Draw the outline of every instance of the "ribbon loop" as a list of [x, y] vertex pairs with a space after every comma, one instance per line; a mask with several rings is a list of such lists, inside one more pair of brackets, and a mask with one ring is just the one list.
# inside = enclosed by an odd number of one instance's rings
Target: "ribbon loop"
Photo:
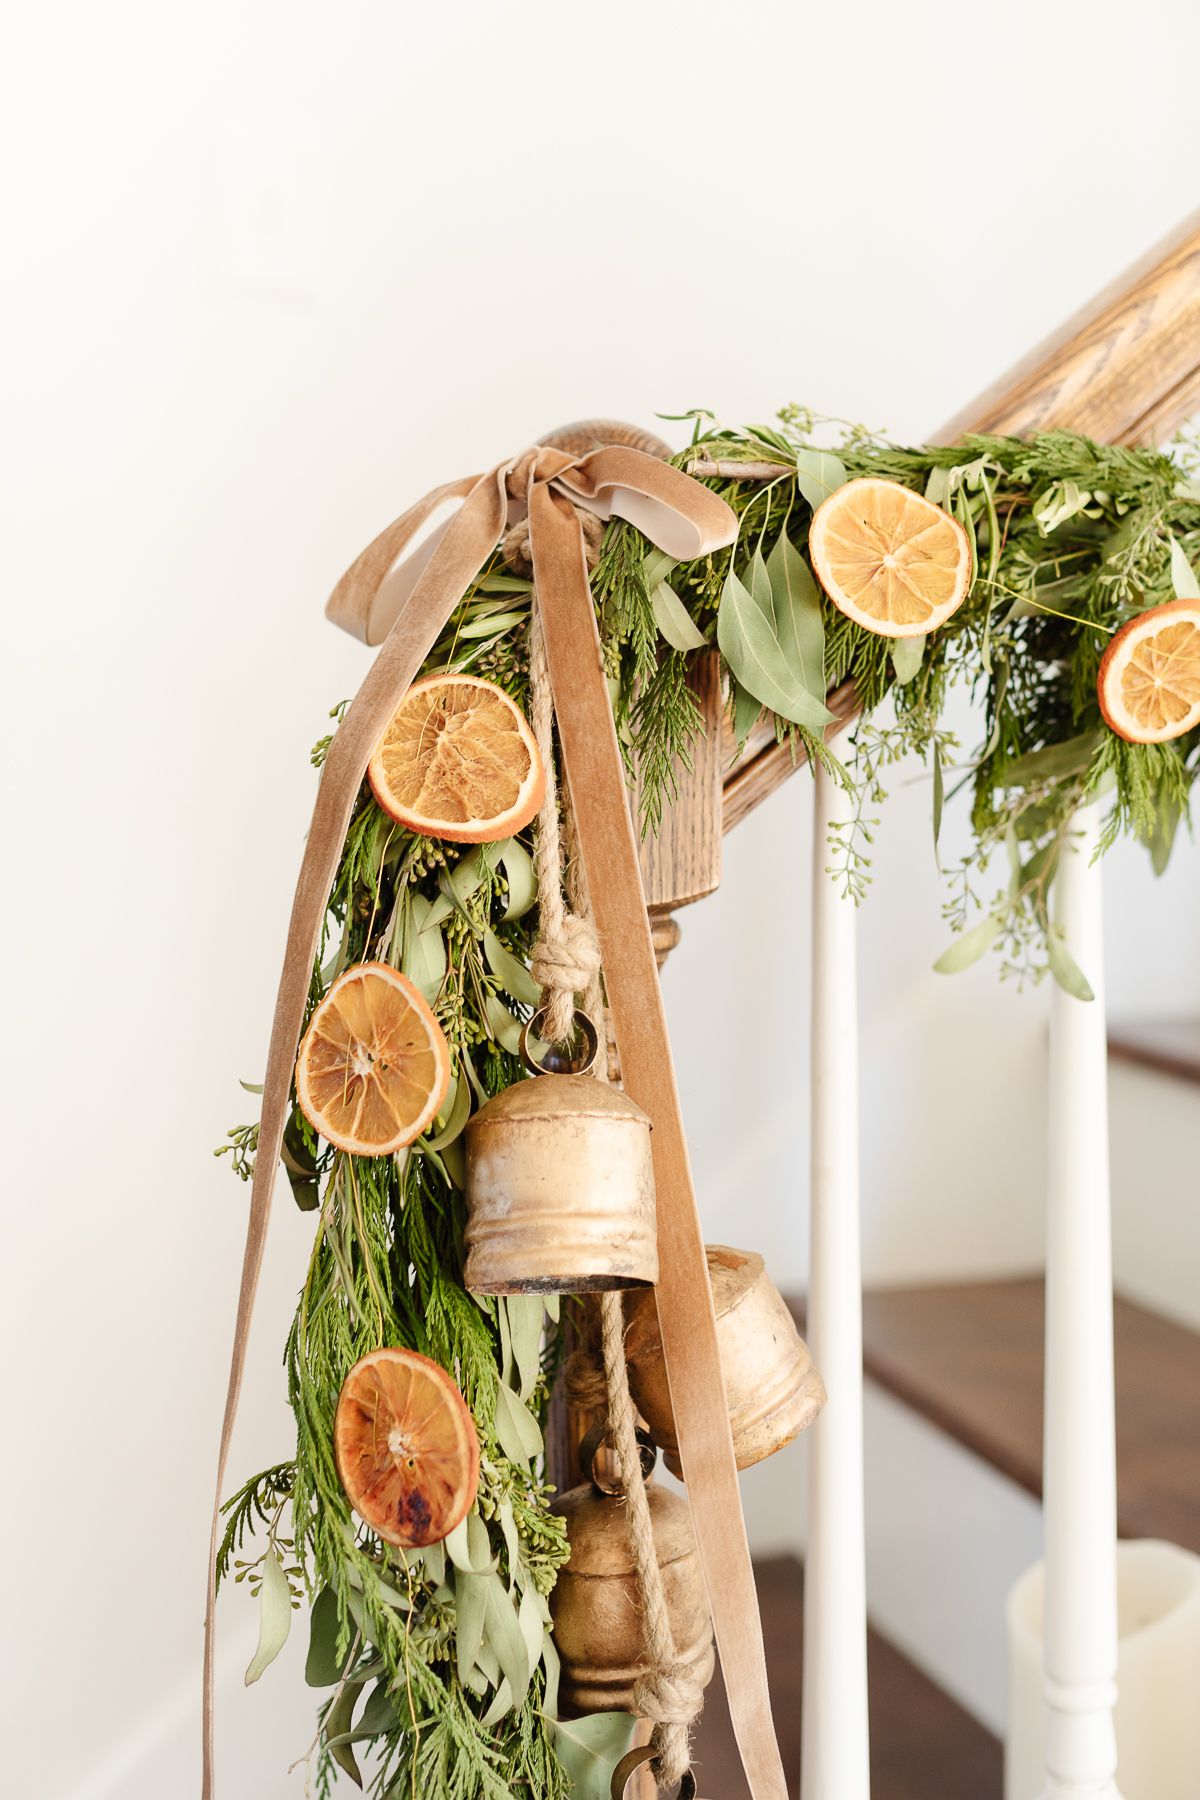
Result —
[[209, 1560], [204, 1662], [203, 1797], [214, 1796], [213, 1721], [216, 1562], [222, 1493], [312, 967], [343, 844], [370, 755], [463, 595], [493, 554], [516, 508], [526, 513], [553, 686], [572, 703], [560, 712], [560, 731], [585, 868], [604, 875], [591, 886], [622, 1060], [630, 1090], [654, 1119], [661, 1259], [666, 1272], [659, 1292], [662, 1332], [699, 1546], [724, 1666], [729, 1705], [754, 1800], [786, 1800], [786, 1786], [771, 1723], [763, 1651], [716, 1341], [715, 1323], [619, 752], [607, 697], [578, 509], [627, 519], [670, 556], [692, 559], [734, 541], [738, 525], [730, 507], [696, 480], [643, 451], [608, 446], [578, 457], [541, 444], [481, 475], [438, 487], [379, 534], [338, 582], [326, 610], [333, 622], [370, 644], [383, 643], [329, 748], [301, 864], [272, 1026], [235, 1330], [220, 1442]]

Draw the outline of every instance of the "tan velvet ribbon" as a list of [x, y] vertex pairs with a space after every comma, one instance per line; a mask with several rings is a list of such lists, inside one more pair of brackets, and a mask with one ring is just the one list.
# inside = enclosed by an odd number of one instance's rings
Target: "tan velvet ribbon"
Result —
[[213, 1717], [216, 1558], [220, 1504], [311, 971], [338, 860], [369, 756], [451, 614], [511, 520], [526, 513], [563, 755], [593, 905], [625, 1086], [652, 1119], [661, 1275], [656, 1295], [680, 1450], [734, 1728], [753, 1800], [786, 1800], [787, 1790], [771, 1717], [762, 1637], [721, 1372], [714, 1311], [622, 766], [607, 691], [577, 507], [629, 520], [660, 548], [681, 561], [701, 556], [734, 540], [737, 522], [725, 503], [689, 476], [638, 450], [610, 447], [579, 457], [537, 446], [485, 475], [439, 487], [379, 535], [339, 581], [326, 610], [334, 622], [381, 649], [329, 746], [295, 894], [267, 1061], [257, 1156], [220, 1448], [209, 1562], [203, 1701], [203, 1797], [214, 1794]]

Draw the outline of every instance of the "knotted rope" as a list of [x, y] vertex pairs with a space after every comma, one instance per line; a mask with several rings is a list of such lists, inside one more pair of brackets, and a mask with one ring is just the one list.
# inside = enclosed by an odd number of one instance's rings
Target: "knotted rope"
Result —
[[[566, 1372], [571, 1403], [606, 1415], [611, 1442], [619, 1463], [644, 1623], [648, 1667], [634, 1688], [634, 1711], [654, 1724], [652, 1772], [661, 1787], [680, 1781], [690, 1766], [690, 1731], [703, 1706], [704, 1688], [689, 1664], [679, 1658], [674, 1641], [637, 1435], [637, 1415], [630, 1391], [624, 1341], [625, 1322], [621, 1291], [611, 1290], [599, 1294], [603, 1367], [593, 1352], [582, 1348], [573, 1354]], [[546, 771], [546, 796], [539, 818], [536, 860], [540, 929], [530, 962], [535, 978], [543, 987], [547, 1039], [558, 1043], [570, 1037], [577, 995], [593, 1021], [603, 1027], [601, 961], [582, 856], [578, 854], [569, 797], [565, 796], [561, 825], [554, 773], [552, 731], [553, 707], [536, 595], [531, 624], [530, 667], [532, 725]], [[604, 1049], [595, 1073], [600, 1080], [609, 1078]], [[573, 853], [564, 859], [565, 843]]]

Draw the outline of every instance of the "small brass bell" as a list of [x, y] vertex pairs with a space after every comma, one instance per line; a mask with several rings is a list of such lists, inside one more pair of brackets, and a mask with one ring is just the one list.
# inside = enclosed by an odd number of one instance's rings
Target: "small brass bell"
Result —
[[[555, 1511], [564, 1517], [570, 1552], [550, 1596], [555, 1642], [561, 1662], [560, 1703], [568, 1714], [634, 1710], [634, 1688], [651, 1669], [626, 1504], [615, 1483], [600, 1485], [601, 1477], [569, 1491], [555, 1503]], [[703, 1688], [712, 1677], [714, 1662], [711, 1620], [687, 1499], [648, 1480], [646, 1490], [676, 1654]], [[653, 1471], [654, 1453], [650, 1447], [648, 1470]]]
[[[713, 1244], [705, 1248], [717, 1322], [718, 1341], [738, 1469], [743, 1469], [766, 1458], [796, 1437], [818, 1414], [826, 1398], [825, 1387], [786, 1305], [766, 1273], [761, 1255]], [[631, 1394], [668, 1467], [678, 1476], [681, 1469], [654, 1295], [638, 1295], [627, 1304], [626, 1350]]]
[[524, 1059], [538, 1078], [515, 1083], [481, 1107], [466, 1127], [466, 1287], [481, 1294], [584, 1293], [645, 1286], [658, 1280], [658, 1260], [649, 1119], [624, 1093], [589, 1076], [599, 1051], [597, 1031], [585, 1014], [574, 1015], [582, 1051], [572, 1059], [550, 1050], [536, 1064], [528, 1047], [541, 1015], [530, 1020], [521, 1039]]

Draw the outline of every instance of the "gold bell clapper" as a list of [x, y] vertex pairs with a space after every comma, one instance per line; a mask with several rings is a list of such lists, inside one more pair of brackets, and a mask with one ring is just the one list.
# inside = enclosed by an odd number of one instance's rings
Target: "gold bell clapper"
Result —
[[649, 1118], [625, 1094], [592, 1077], [600, 1046], [596, 1029], [586, 1014], [575, 1012], [575, 1039], [567, 1050], [538, 1041], [539, 1012], [522, 1033], [522, 1055], [535, 1078], [515, 1083], [481, 1107], [466, 1128], [466, 1287], [480, 1295], [583, 1293], [651, 1286], [658, 1278], [658, 1258]]
[[[614, 1711], [637, 1712], [635, 1689], [652, 1672], [654, 1657], [648, 1644], [628, 1508], [617, 1480], [594, 1474], [592, 1479], [562, 1496], [554, 1509], [564, 1518], [569, 1546], [568, 1562], [560, 1569], [550, 1600], [556, 1644], [561, 1663], [560, 1704], [567, 1715]], [[646, 1484], [655, 1554], [669, 1614], [677, 1664], [699, 1697], [714, 1672], [714, 1653], [710, 1615], [687, 1499], [648, 1480]], [[594, 1467], [601, 1434], [591, 1433], [583, 1448], [585, 1467]], [[643, 1435], [645, 1474], [652, 1474], [655, 1452]]]
[[[717, 1333], [737, 1466], [742, 1470], [768, 1457], [788, 1443], [815, 1419], [826, 1399], [825, 1386], [787, 1306], [769, 1278], [760, 1254], [712, 1244], [705, 1248], [717, 1322]], [[682, 1474], [654, 1296], [638, 1294], [627, 1301], [626, 1351], [632, 1397], [669, 1470]]]

